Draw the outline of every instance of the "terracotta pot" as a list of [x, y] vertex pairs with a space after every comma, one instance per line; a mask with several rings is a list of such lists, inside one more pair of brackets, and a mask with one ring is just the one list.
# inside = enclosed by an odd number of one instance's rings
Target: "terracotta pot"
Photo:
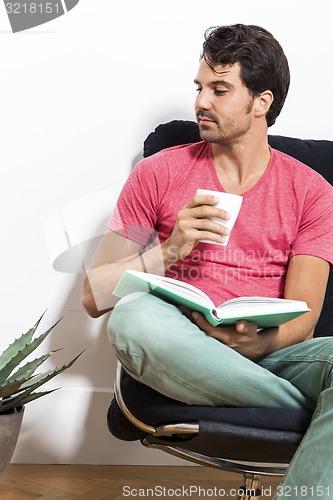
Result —
[[11, 413], [5, 414], [0, 414], [0, 478], [2, 477], [6, 469], [10, 462], [14, 452], [20, 430], [24, 413], [24, 407], [20, 407], [19, 409]]

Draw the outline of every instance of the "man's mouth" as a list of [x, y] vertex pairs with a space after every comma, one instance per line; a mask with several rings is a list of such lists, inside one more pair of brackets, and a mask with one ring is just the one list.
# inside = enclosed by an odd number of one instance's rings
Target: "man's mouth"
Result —
[[214, 121], [205, 117], [202, 117], [198, 119], [199, 121], [199, 125], [204, 126], [208, 126], [216, 122], [214, 122]]
[[210, 122], [213, 123], [213, 120], [209, 119], [205, 117], [199, 118], [200, 121]]
[[199, 123], [203, 125], [208, 124], [214, 123], [215, 121], [214, 119], [208, 116], [201, 114], [203, 113], [199, 113], [197, 114], [197, 118], [199, 122]]

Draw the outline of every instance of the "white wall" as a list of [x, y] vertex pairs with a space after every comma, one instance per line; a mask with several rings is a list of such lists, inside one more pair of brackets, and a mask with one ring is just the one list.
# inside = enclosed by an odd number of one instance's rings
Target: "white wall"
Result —
[[72, 247], [87, 238], [101, 234], [116, 197], [140, 153], [143, 139], [159, 123], [174, 119], [192, 119], [195, 75], [204, 32], [208, 26], [238, 22], [258, 24], [272, 31], [284, 47], [292, 70], [292, 86], [284, 111], [271, 133], [309, 138], [333, 139], [331, 125], [333, 76], [332, 62], [333, 33], [331, 27], [333, 8], [330, 0], [309, 1], [305, 0], [236, 0], [232, 2], [188, 0], [161, 2], [150, 0], [115, 2], [108, 0], [81, 0], [77, 7], [55, 21], [26, 32], [12, 34], [4, 11], [0, 6], [1, 171], [0, 192], [2, 235], [1, 348], [32, 324], [44, 310], [48, 309], [42, 324], [46, 327], [63, 315], [62, 320], [49, 342], [49, 349], [65, 347], [50, 364], [63, 362], [83, 349], [85, 353], [72, 369], [51, 386], [63, 386], [60, 391], [28, 405], [20, 438], [14, 458], [16, 462], [79, 463], [180, 463], [159, 453], [144, 450], [140, 444], [123, 443], [112, 438], [106, 429], [105, 416], [111, 398], [115, 361], [105, 333], [106, 319], [90, 320], [80, 306], [81, 274], [58, 271], [76, 270], [70, 257], [56, 259], [66, 247], [65, 229]]

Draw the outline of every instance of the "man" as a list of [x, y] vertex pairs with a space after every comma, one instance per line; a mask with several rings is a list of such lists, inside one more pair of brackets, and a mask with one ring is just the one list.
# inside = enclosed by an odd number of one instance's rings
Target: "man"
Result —
[[[174, 277], [194, 284], [205, 291], [216, 304], [234, 296], [255, 295], [282, 297], [306, 301], [312, 311], [277, 328], [258, 330], [255, 324], [241, 320], [234, 326], [211, 327], [200, 314], [178, 308], [149, 294], [129, 296], [118, 303], [111, 315], [108, 330], [117, 355], [125, 368], [132, 376], [166, 395], [190, 404], [287, 407], [315, 409], [315, 417], [286, 475], [277, 495], [284, 497], [284, 488], [304, 487], [299, 496], [312, 499], [314, 489], [320, 486], [328, 499], [333, 495], [332, 452], [328, 447], [327, 434], [333, 433], [333, 399], [332, 376], [333, 342], [331, 338], [311, 339], [321, 310], [330, 267], [333, 261], [333, 188], [318, 174], [306, 166], [268, 146], [267, 131], [281, 111], [289, 88], [289, 67], [282, 48], [269, 32], [257, 26], [234, 25], [214, 28], [207, 31], [196, 81], [198, 94], [194, 104], [202, 142], [168, 149], [140, 162], [131, 175], [120, 196], [115, 213], [109, 222], [109, 231], [103, 239], [84, 281], [83, 303], [90, 315], [96, 317], [113, 307], [112, 291], [126, 269], [142, 270]], [[243, 195], [242, 207], [227, 246], [216, 245], [227, 237], [227, 229], [210, 218], [228, 219], [227, 211], [215, 207], [218, 200], [211, 196], [195, 196], [197, 187]], [[210, 245], [199, 240], [211, 240]]]

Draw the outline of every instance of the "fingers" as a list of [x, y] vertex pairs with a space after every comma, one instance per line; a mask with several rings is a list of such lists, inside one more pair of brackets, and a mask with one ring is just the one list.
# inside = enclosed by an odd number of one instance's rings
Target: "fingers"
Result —
[[201, 314], [195, 311], [191, 313], [191, 314], [193, 321], [196, 325], [208, 335], [210, 335], [210, 333], [214, 328], [210, 323], [209, 324]]
[[192, 321], [193, 317], [192, 319], [192, 314], [190, 310], [186, 307], [181, 305], [179, 305], [178, 308], [182, 313], [184, 315], [189, 319]]
[[180, 217], [178, 221], [178, 228], [179, 232], [183, 235], [184, 239], [190, 240], [197, 241], [201, 239], [209, 239], [213, 241], [219, 242], [223, 242], [230, 232], [228, 228], [223, 225], [209, 219], [201, 219], [193, 218], [195, 219], [184, 218]]
[[207, 334], [215, 337], [222, 336], [224, 331], [226, 335], [227, 330], [233, 331], [245, 337], [253, 338], [257, 336], [257, 327], [255, 323], [244, 320], [238, 321], [234, 327], [231, 325], [223, 327], [223, 324], [219, 327], [214, 327], [208, 323], [205, 319], [200, 313], [196, 312], [192, 312], [191, 316], [196, 324]]
[[235, 328], [237, 332], [248, 337], [255, 337], [257, 334], [257, 327], [255, 323], [244, 320], [241, 320], [236, 323]]
[[[224, 210], [214, 206], [218, 201], [218, 199], [210, 195], [196, 195], [179, 213], [177, 219], [178, 226], [180, 230], [187, 238], [191, 238], [195, 241], [202, 239], [208, 239], [216, 242], [223, 243], [230, 232], [224, 225], [217, 221], [218, 220], [226, 221], [230, 219], [230, 214]], [[194, 230], [201, 232], [197, 234]]]
[[164, 264], [166, 268], [172, 264], [177, 260], [183, 259], [190, 254], [196, 244], [201, 240], [208, 240], [214, 243], [224, 243], [230, 231], [223, 223], [217, 222], [217, 220], [226, 221], [231, 217], [225, 210], [215, 207], [219, 200], [213, 196], [209, 195], [197, 195], [186, 205], [179, 211], [173, 231], [170, 237], [162, 243]]
[[192, 199], [183, 209], [191, 209], [191, 213], [193, 217], [202, 218], [213, 217], [228, 221], [230, 219], [231, 215], [226, 211], [220, 208], [216, 208], [215, 206], [220, 200], [214, 196], [208, 195], [195, 195]]

